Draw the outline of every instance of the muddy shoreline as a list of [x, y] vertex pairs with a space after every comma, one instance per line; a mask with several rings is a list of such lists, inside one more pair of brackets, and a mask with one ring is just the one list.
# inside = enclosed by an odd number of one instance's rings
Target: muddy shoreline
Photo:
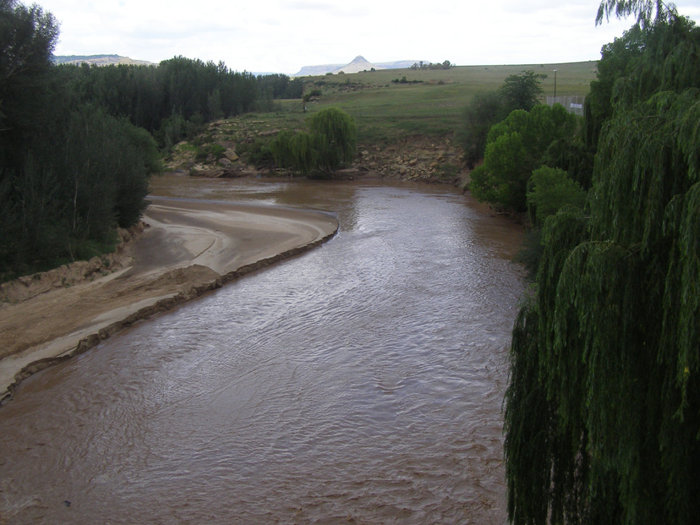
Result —
[[14, 303], [0, 303], [0, 405], [9, 401], [22, 381], [39, 371], [85, 352], [102, 341], [138, 322], [197, 298], [243, 276], [303, 253], [327, 241], [338, 232], [338, 220], [327, 212], [227, 203], [206, 203], [157, 198], [144, 215], [149, 227], [123, 248], [124, 267], [110, 274], [91, 280], [60, 288], [50, 287], [47, 291]]

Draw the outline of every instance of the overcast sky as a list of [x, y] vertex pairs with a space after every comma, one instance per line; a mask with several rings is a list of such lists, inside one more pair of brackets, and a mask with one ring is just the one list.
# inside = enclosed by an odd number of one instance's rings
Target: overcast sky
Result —
[[[478, 2], [469, 0], [172, 0], [20, 0], [26, 5], [37, 3], [55, 16], [61, 27], [55, 55], [117, 54], [135, 59], [157, 62], [177, 55], [225, 63], [235, 71], [295, 73], [304, 65], [345, 64], [360, 54], [372, 63], [401, 60], [450, 61], [458, 65], [535, 64], [599, 59], [601, 46], [611, 41], [632, 25], [633, 20], [612, 20], [596, 28], [594, 22], [599, 0], [482, 0]], [[677, 0], [676, 5], [680, 13], [696, 21], [700, 20], [700, 0]]]

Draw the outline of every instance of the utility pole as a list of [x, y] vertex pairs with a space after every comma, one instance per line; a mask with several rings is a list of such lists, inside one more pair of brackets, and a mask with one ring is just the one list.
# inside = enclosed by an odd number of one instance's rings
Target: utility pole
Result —
[[557, 88], [557, 69], [555, 69], [553, 70], [554, 74], [554, 98], [556, 98]]

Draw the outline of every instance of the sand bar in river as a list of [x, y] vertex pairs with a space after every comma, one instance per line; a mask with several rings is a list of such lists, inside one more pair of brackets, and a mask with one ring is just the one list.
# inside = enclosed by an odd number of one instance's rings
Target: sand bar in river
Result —
[[153, 197], [144, 217], [148, 226], [141, 235], [127, 246], [125, 255], [131, 258], [127, 267], [94, 280], [63, 288], [56, 288], [18, 303], [0, 302], [0, 401], [8, 398], [19, 381], [37, 371], [94, 346], [104, 339], [139, 320], [187, 301], [242, 275], [297, 254], [330, 238], [337, 230], [337, 220], [330, 214], [311, 210], [221, 202]]

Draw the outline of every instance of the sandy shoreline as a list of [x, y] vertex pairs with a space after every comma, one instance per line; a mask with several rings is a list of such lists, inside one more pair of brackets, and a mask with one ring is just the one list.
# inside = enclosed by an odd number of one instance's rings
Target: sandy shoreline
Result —
[[316, 246], [334, 235], [339, 225], [332, 215], [317, 211], [267, 206], [153, 197], [143, 219], [149, 226], [139, 238], [131, 242], [127, 249], [134, 262], [125, 268], [95, 280], [64, 288], [57, 288], [16, 304], [0, 303], [0, 402], [9, 398], [20, 381], [39, 370], [91, 348], [106, 338], [140, 320], [183, 303], [238, 277]]

